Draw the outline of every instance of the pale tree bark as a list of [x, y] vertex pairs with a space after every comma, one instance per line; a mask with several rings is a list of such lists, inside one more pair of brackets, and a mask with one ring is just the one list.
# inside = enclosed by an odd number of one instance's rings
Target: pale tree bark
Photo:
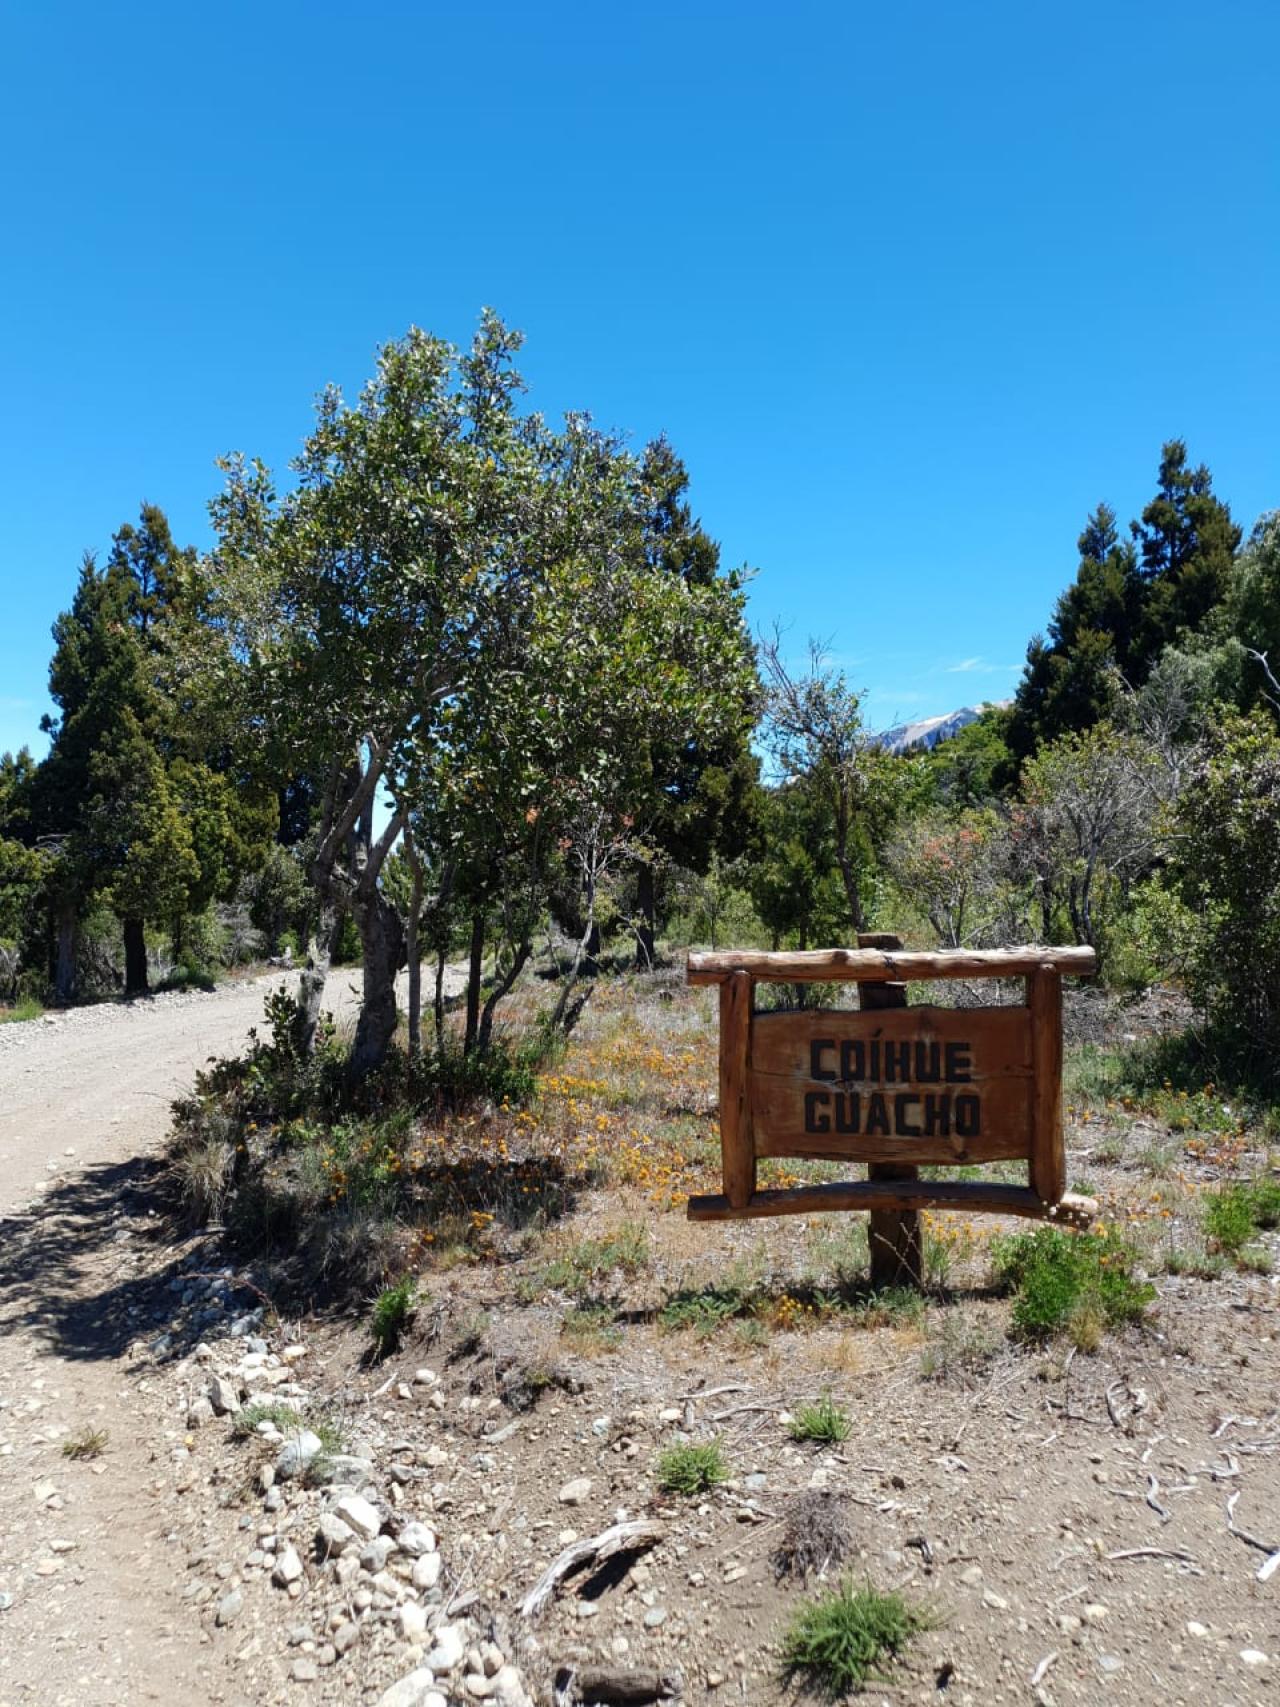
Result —
[[328, 896], [321, 897], [301, 973], [296, 1003], [295, 1037], [298, 1049], [305, 1055], [313, 1052], [319, 1025], [323, 995], [331, 962], [337, 923], [337, 912]]
[[406, 827], [404, 835], [406, 857], [409, 863], [412, 881], [409, 912], [405, 933], [406, 948], [408, 959], [408, 1049], [411, 1059], [421, 1055], [421, 967], [419, 929], [424, 887], [424, 874], [422, 864], [411, 831]]

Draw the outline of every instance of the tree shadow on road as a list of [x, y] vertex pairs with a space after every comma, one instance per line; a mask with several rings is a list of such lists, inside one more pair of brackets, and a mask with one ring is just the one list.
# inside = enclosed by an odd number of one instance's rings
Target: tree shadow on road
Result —
[[[0, 1219], [0, 1333], [26, 1332], [46, 1341], [59, 1355], [72, 1360], [110, 1360], [128, 1356], [134, 1366], [185, 1354], [204, 1336], [227, 1331], [201, 1315], [201, 1308], [185, 1309], [171, 1284], [195, 1249], [210, 1245], [210, 1268], [216, 1257], [208, 1234], [179, 1239], [159, 1208], [158, 1183], [164, 1167], [159, 1158], [144, 1157], [86, 1168], [48, 1188], [31, 1214]], [[243, 1308], [250, 1309], [256, 1300], [246, 1290]], [[216, 1321], [226, 1323], [229, 1315], [219, 1310]]]

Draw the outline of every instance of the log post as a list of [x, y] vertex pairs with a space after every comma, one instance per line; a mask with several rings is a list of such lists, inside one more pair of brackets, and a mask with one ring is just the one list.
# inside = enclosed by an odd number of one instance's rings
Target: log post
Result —
[[[915, 1210], [873, 1209], [869, 1215], [870, 1282], [874, 1290], [905, 1286], [920, 1288], [923, 1283], [923, 1239], [920, 1212]], [[898, 982], [859, 983], [859, 1004], [863, 1011], [906, 1007], [907, 1001], [905, 984]], [[868, 1166], [868, 1180], [880, 1182], [918, 1180], [917, 1167], [898, 1163], [873, 1163]], [[859, 934], [858, 947], [892, 952], [903, 948], [900, 938], [890, 933]]]
[[720, 1120], [724, 1193], [732, 1209], [744, 1211], [756, 1188], [756, 1166], [748, 1090], [749, 1061], [754, 979], [747, 972], [734, 972], [720, 985]]
[[1062, 988], [1060, 972], [1051, 964], [1043, 964], [1027, 977], [1027, 1004], [1030, 1011], [1032, 1066], [1032, 1125], [1029, 1174], [1031, 1189], [1047, 1204], [1056, 1204], [1066, 1192], [1066, 1168], [1061, 1089], [1063, 1058], [1062, 1025]]

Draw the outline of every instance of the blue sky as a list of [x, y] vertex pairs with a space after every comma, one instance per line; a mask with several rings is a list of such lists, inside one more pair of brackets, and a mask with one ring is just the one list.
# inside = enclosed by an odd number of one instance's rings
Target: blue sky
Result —
[[878, 726], [1012, 691], [1026, 642], [1075, 568], [1074, 542], [1086, 512], [1104, 496], [1127, 518], [1149, 497], [1161, 440], [1184, 435], [1246, 526], [1280, 499], [1280, 129], [1274, 113], [1280, 10], [1272, 1], [1203, 3], [780, 5], [283, 4], [113, 7], [0, 0], [0, 141], [3, 151], [0, 473], [0, 748], [36, 739], [54, 615], [68, 602], [83, 549], [102, 550], [144, 497], [167, 508], [179, 539], [205, 543], [215, 455], [237, 447], [283, 465], [307, 428], [311, 397], [328, 379], [357, 387], [378, 344], [417, 322], [460, 342], [485, 302], [525, 329], [532, 400], [550, 414], [580, 406], [641, 441], [665, 429], [692, 469], [696, 506], [730, 561], [756, 564], [752, 620], [830, 639]]

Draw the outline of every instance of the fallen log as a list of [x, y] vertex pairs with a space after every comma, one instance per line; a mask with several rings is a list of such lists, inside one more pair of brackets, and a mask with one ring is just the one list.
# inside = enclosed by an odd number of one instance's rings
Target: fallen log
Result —
[[543, 1609], [564, 1579], [589, 1565], [597, 1567], [618, 1554], [643, 1551], [655, 1545], [665, 1537], [665, 1528], [655, 1520], [642, 1519], [616, 1524], [594, 1536], [581, 1538], [568, 1546], [553, 1561], [519, 1607], [523, 1617], [534, 1618]]

